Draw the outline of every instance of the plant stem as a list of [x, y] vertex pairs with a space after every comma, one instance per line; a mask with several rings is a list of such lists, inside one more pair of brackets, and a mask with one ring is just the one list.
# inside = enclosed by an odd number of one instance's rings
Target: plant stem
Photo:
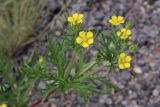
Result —
[[93, 75], [94, 73], [98, 71], [98, 69], [94, 68], [96, 69], [94, 69], [90, 72], [84, 76], [79, 79], [82, 80], [89, 78], [89, 76]]
[[64, 74], [64, 78], [66, 79], [70, 74], [72, 68], [75, 62], [76, 56], [75, 57], [75, 52], [73, 52], [71, 59], [68, 65], [67, 66], [67, 67]]
[[79, 76], [83, 74], [93, 67], [95, 64], [96, 66], [96, 61], [91, 62], [89, 65], [86, 65], [88, 66], [84, 68], [78, 75]]

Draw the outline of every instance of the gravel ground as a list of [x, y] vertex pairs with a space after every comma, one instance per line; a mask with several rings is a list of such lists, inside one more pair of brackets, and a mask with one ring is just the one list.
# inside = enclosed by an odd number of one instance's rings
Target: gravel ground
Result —
[[[103, 31], [107, 31], [108, 21], [109, 17], [114, 13], [118, 13], [116, 14], [121, 15], [130, 20], [134, 23], [132, 40], [139, 44], [139, 49], [137, 53], [133, 55], [135, 63], [130, 71], [119, 72], [114, 73], [109, 79], [115, 84], [119, 87], [119, 90], [111, 93], [107, 95], [100, 95], [96, 94], [90, 98], [90, 99], [86, 104], [81, 97], [74, 95], [58, 97], [52, 99], [48, 102], [44, 104], [42, 103], [36, 107], [160, 107], [160, 66], [159, 68], [160, 62], [160, 17], [159, 19], [160, 13], [160, 0], [74, 0], [71, 4], [68, 9], [69, 13], [79, 12], [85, 14], [85, 25], [90, 27], [94, 26]], [[52, 9], [54, 6], [55, 0], [46, 0], [50, 2], [48, 6]], [[51, 28], [54, 34], [58, 34], [57, 31], [55, 33], [55, 28]], [[131, 72], [135, 72], [137, 76], [131, 76]], [[55, 23], [59, 23], [59, 18]]]

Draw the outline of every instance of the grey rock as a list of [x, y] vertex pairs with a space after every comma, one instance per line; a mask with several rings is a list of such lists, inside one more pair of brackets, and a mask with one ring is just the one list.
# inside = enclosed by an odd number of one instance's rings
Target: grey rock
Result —
[[51, 107], [57, 107], [57, 105], [53, 104], [51, 104]]
[[78, 96], [77, 99], [79, 104], [83, 104], [84, 102], [85, 101], [81, 98], [83, 97]]
[[144, 26], [142, 30], [142, 32], [144, 32], [147, 36], [155, 38], [158, 34], [159, 33], [158, 29], [160, 29], [153, 25], [151, 26]]
[[102, 20], [104, 17], [104, 12], [102, 11], [97, 11], [96, 13], [95, 11], [94, 17], [99, 20]]
[[91, 102], [90, 107], [98, 107], [100, 106], [96, 103], [92, 103]]
[[76, 105], [74, 106], [76, 107], [83, 107], [79, 104], [78, 104]]
[[122, 78], [125, 80], [129, 80], [131, 78], [131, 74], [130, 71], [126, 71], [128, 70], [124, 71], [121, 73]]
[[106, 101], [107, 104], [110, 105], [113, 103], [111, 98], [107, 98]]
[[44, 81], [40, 81], [37, 87], [40, 89], [45, 89], [46, 87], [46, 83]]
[[96, 103], [98, 102], [99, 95], [98, 94], [93, 96], [90, 98], [90, 101]]
[[123, 106], [124, 105], [126, 107], [129, 105], [127, 100], [125, 100], [121, 102]]
[[144, 66], [145, 64], [145, 63], [143, 59], [139, 59], [138, 62], [137, 62], [139, 66]]

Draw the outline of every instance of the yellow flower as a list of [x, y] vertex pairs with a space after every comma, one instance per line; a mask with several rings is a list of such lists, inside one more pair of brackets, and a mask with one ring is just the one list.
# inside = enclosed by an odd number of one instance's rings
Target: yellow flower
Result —
[[1, 104], [0, 107], [7, 107], [7, 105], [5, 104]]
[[39, 64], [43, 64], [45, 60], [45, 58], [41, 56], [40, 55], [38, 62]]
[[132, 32], [131, 31], [130, 29], [123, 28], [118, 31], [117, 32], [117, 36], [118, 36], [122, 39], [126, 39], [130, 37]]
[[130, 63], [132, 59], [131, 56], [130, 56], [125, 53], [122, 53], [119, 55], [118, 62], [119, 69], [123, 69], [130, 68]]
[[113, 25], [117, 26], [123, 23], [124, 23], [124, 18], [121, 16], [112, 16], [110, 20], [109, 18], [109, 23]]
[[74, 14], [73, 15], [68, 17], [68, 21], [69, 23], [74, 25], [77, 24], [83, 23], [83, 18], [84, 16], [85, 15], [76, 13]]
[[94, 40], [93, 38], [93, 34], [90, 30], [89, 32], [88, 32], [83, 31], [79, 32], [79, 35], [76, 39], [76, 43], [80, 44], [81, 46], [85, 48], [89, 47], [89, 45], [93, 44]]

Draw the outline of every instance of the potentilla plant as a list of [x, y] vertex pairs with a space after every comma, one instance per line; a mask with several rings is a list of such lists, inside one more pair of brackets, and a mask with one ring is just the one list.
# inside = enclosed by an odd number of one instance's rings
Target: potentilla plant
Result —
[[[107, 34], [103, 32], [98, 32], [94, 29], [88, 30], [83, 27], [84, 18], [84, 14], [75, 13], [67, 17], [68, 25], [66, 26], [62, 36], [60, 37], [53, 37], [55, 38], [48, 37], [48, 45], [47, 47], [48, 51], [48, 55], [44, 57], [45, 56], [40, 56], [40, 57], [36, 64], [32, 64], [26, 60], [21, 70], [23, 76], [23, 80], [18, 87], [22, 87], [19, 92], [25, 93], [27, 99], [25, 103], [29, 102], [30, 96], [28, 96], [28, 92], [31, 92], [31, 87], [36, 80], [44, 81], [47, 85], [43, 89], [44, 94], [43, 101], [45, 101], [49, 98], [52, 93], [57, 94], [64, 95], [64, 93], [73, 93], [79, 95], [84, 98], [85, 102], [91, 96], [95, 93], [106, 94], [110, 91], [116, 88], [116, 86], [109, 82], [106, 77], [107, 77], [114, 71], [116, 72], [131, 68], [132, 56], [129, 54], [135, 51], [137, 45], [131, 41], [131, 37], [132, 33], [131, 28], [132, 25], [130, 21], [125, 21], [123, 17], [114, 15], [109, 19], [110, 27], [106, 30], [110, 30]], [[89, 57], [88, 54], [91, 48], [97, 48], [97, 53]], [[106, 67], [105, 71], [101, 68], [102, 66]], [[106, 72], [106, 75], [105, 75], [101, 73]], [[2, 106], [6, 107], [3, 103]], [[30, 106], [34, 107], [32, 104]], [[5, 101], [9, 104], [9, 102]]]

